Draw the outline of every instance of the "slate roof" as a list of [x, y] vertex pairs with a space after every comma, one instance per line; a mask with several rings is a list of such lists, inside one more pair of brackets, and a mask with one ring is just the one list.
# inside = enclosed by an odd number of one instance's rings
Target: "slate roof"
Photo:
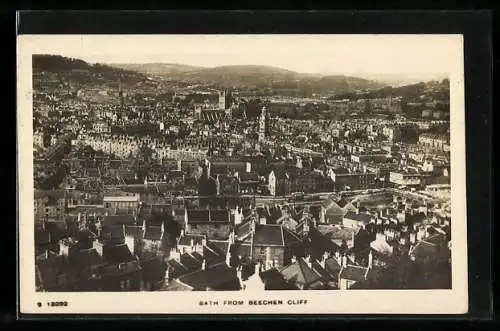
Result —
[[246, 222], [241, 224], [236, 227], [235, 231], [235, 235], [238, 239], [242, 240], [241, 239], [247, 236], [251, 233], [251, 227], [252, 221], [248, 221]]
[[229, 242], [224, 240], [211, 240], [207, 242], [207, 246], [213, 251], [223, 255], [227, 253]]
[[341, 265], [340, 264], [335, 257], [329, 257], [329, 258], [325, 260], [325, 269], [332, 275], [336, 277], [339, 273], [341, 269]]
[[104, 265], [104, 260], [99, 254], [96, 249], [89, 249], [85, 250], [82, 250], [75, 252], [68, 257], [68, 262], [72, 269], [80, 270], [84, 270], [89, 268], [93, 266]]
[[103, 221], [103, 227], [111, 226], [124, 225], [135, 225], [136, 223], [134, 217], [130, 215], [107, 215], [109, 216], [104, 216]]
[[343, 227], [332, 227], [331, 231], [330, 231], [325, 235], [331, 240], [344, 240], [348, 241], [352, 239], [352, 234], [356, 235], [357, 231], [354, 229]]
[[70, 269], [64, 256], [60, 255], [51, 256], [47, 259], [41, 259], [37, 261], [36, 267], [37, 271], [37, 275], [36, 279], [38, 285], [43, 285], [44, 288], [59, 288], [58, 277], [62, 275], [68, 274]]
[[284, 278], [287, 282], [291, 282], [298, 285], [306, 286], [311, 284], [319, 280], [323, 277], [317, 272], [307, 265], [306, 261], [301, 258], [294, 263], [280, 270], [280, 272]]
[[229, 284], [234, 286], [234, 290], [239, 290], [239, 282], [235, 271], [224, 264], [219, 265], [211, 268], [207, 268], [206, 270], [201, 270], [181, 276], [179, 279], [181, 282], [191, 287], [195, 290], [206, 290], [206, 288], [217, 288], [224, 285]]
[[178, 243], [178, 245], [187, 246], [191, 246], [191, 240], [193, 240], [193, 244], [196, 245], [200, 245], [202, 244], [202, 240], [206, 237], [201, 235], [195, 235], [187, 234], [185, 235], [180, 237]]
[[180, 259], [180, 263], [190, 271], [200, 269], [202, 265], [202, 259], [199, 259], [188, 253], [183, 253], [185, 254], [182, 254]]
[[307, 245], [307, 249], [309, 253], [314, 258], [320, 258], [326, 252], [332, 253], [338, 250], [339, 246], [333, 242], [326, 236], [316, 229], [315, 228], [311, 228], [308, 235], [306, 243]]
[[371, 219], [371, 216], [367, 214], [363, 213], [359, 213], [359, 214], [349, 211], [349, 213], [348, 211], [344, 217], [344, 218], [353, 220], [366, 223], [369, 223]]
[[312, 269], [321, 276], [322, 280], [326, 280], [330, 279], [335, 276], [332, 275], [326, 268], [326, 260], [325, 263], [325, 268], [323, 268], [319, 261], [316, 260], [312, 262]]
[[167, 265], [169, 269], [170, 277], [174, 278], [174, 279], [190, 271], [189, 270], [189, 269], [181, 263], [180, 262], [173, 259], [170, 259], [167, 263]]
[[260, 272], [259, 276], [264, 283], [266, 290], [297, 290], [297, 287], [292, 284], [287, 283], [280, 272], [276, 268], [272, 268], [267, 270]]
[[282, 229], [281, 226], [255, 224], [255, 232], [253, 237], [253, 241], [254, 245], [259, 245], [268, 246], [272, 245], [275, 246], [282, 246], [284, 245]]
[[425, 258], [437, 256], [439, 251], [438, 245], [434, 244], [430, 242], [421, 240], [414, 246], [410, 253], [413, 256], [417, 259], [425, 259]]
[[335, 203], [337, 203], [337, 204], [340, 208], [344, 208], [349, 202], [343, 197]]
[[229, 221], [229, 212], [226, 210], [210, 210], [210, 222], [219, 223], [228, 223]]
[[134, 238], [143, 238], [144, 236], [143, 227], [141, 226], [125, 226], [125, 234], [126, 236], [130, 236]]
[[193, 224], [201, 224], [208, 223], [210, 218], [209, 215], [209, 211], [207, 210], [189, 210], [187, 211], [188, 219], [188, 223]]
[[347, 267], [341, 269], [339, 276], [342, 279], [352, 280], [357, 282], [364, 281], [366, 280], [365, 275], [367, 275], [368, 269], [364, 267], [359, 266], [347, 265]]
[[103, 248], [103, 257], [106, 262], [111, 265], [133, 261], [134, 258], [126, 244], [120, 244], [118, 245], [105, 245]]
[[239, 173], [239, 178], [240, 182], [258, 182], [259, 180], [259, 175], [257, 172], [253, 171], [249, 172], [243, 172]]
[[102, 274], [104, 277], [109, 276], [119, 276], [123, 274], [127, 274], [135, 272], [142, 270], [141, 266], [137, 260], [129, 260], [131, 261], [123, 262], [125, 264], [125, 268], [121, 270], [119, 266], [119, 264], [111, 264], [107, 266], [102, 269]]
[[147, 226], [144, 235], [144, 239], [157, 241], [161, 240], [163, 236], [162, 229], [161, 227], [155, 226]]
[[192, 291], [192, 288], [174, 279], [167, 284], [161, 288], [161, 291]]
[[244, 243], [240, 243], [235, 246], [235, 251], [236, 255], [243, 257], [251, 257], [250, 255], [252, 250], [252, 246], [250, 242], [242, 242]]

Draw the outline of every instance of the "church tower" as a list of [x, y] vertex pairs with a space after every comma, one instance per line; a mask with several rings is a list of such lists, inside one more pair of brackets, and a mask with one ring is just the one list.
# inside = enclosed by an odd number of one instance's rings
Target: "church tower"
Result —
[[268, 119], [267, 116], [267, 110], [265, 106], [262, 109], [261, 114], [259, 118], [259, 127], [258, 140], [260, 141], [264, 141], [265, 139], [267, 129], [267, 125], [266, 123]]
[[218, 108], [221, 110], [225, 110], [226, 108], [226, 92], [225, 90], [223, 91], [219, 91], [219, 93]]

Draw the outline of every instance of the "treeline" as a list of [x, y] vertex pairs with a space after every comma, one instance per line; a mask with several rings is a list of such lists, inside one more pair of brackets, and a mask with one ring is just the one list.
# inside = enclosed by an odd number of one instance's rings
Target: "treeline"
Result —
[[388, 86], [361, 94], [358, 94], [353, 92], [337, 94], [329, 99], [334, 100], [342, 100], [347, 99], [355, 101], [361, 99], [379, 99], [391, 97], [402, 97], [408, 102], [416, 101], [419, 100], [420, 96], [424, 94], [429, 96], [436, 100], [440, 100], [445, 101], [449, 100], [449, 80], [447, 79], [433, 85], [434, 89], [430, 90], [428, 84], [423, 82], [399, 87], [394, 87]]
[[146, 79], [146, 77], [139, 73], [112, 67], [102, 64], [90, 64], [80, 59], [74, 58], [70, 58], [57, 55], [36, 54], [32, 56], [32, 67], [34, 72], [42, 72], [42, 71], [58, 73], [74, 73], [87, 72], [93, 74], [99, 74], [104, 77], [116, 79], [120, 77], [125, 79], [134, 78]]

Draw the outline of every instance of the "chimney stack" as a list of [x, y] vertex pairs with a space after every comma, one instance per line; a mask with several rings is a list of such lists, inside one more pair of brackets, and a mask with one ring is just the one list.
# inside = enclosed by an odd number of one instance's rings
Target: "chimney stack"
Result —
[[304, 259], [306, 263], [308, 266], [309, 267], [311, 268], [312, 267], [311, 258], [309, 254], [304, 258]]
[[167, 266], [165, 272], [164, 279], [166, 283], [168, 283], [170, 279], [170, 268], [171, 267]]
[[206, 270], [206, 261], [204, 258], [201, 266], [201, 269], [202, 271]]
[[326, 268], [326, 260], [329, 256], [328, 252], [324, 252], [324, 253], [320, 262], [321, 267], [324, 269]]
[[339, 265], [341, 265], [341, 257], [339, 251], [336, 251], [335, 254], [335, 258]]
[[344, 254], [342, 258], [342, 268], [346, 268], [347, 266], [347, 256]]
[[231, 267], [231, 253], [229, 247], [226, 254], [226, 258], [225, 262], [228, 267]]
[[255, 275], [259, 275], [260, 274], [261, 264], [259, 261], [257, 264], [256, 262], [255, 269]]

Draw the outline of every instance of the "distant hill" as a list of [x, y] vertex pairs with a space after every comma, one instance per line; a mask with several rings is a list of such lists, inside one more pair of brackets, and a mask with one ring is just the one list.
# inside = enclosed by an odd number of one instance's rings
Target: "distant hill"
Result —
[[331, 99], [339, 100], [344, 99], [356, 100], [361, 99], [372, 99], [392, 97], [402, 97], [407, 101], [416, 102], [420, 102], [420, 99], [423, 95], [431, 97], [435, 100], [445, 101], [449, 101], [449, 79], [444, 79], [441, 81], [435, 81], [425, 82], [394, 87], [386, 86], [380, 89], [372, 90], [364, 94], [346, 93], [339, 94], [332, 98]]
[[394, 87], [415, 84], [422, 82], [427, 82], [435, 80], [441, 81], [444, 79], [449, 78], [449, 74], [443, 73], [418, 73], [412, 73], [390, 74], [386, 74], [382, 73], [376, 74], [375, 73], [359, 75], [366, 79], [379, 81]]
[[273, 90], [295, 90], [309, 94], [313, 92], [326, 93], [345, 93], [357, 90], [371, 90], [380, 88], [386, 85], [377, 81], [342, 75], [333, 75], [325, 76], [299, 73], [285, 69], [269, 66], [247, 65], [222, 66], [211, 68], [205, 68], [180, 64], [162, 63], [130, 64], [90, 64], [80, 59], [68, 58], [56, 55], [33, 55], [33, 72], [45, 71], [59, 73], [70, 73], [75, 76], [87, 75], [87, 79], [94, 78], [117, 81], [119, 79], [133, 83], [147, 80], [150, 76], [160, 78], [165, 81], [177, 82], [189, 84], [202, 84], [216, 87], [259, 88], [273, 88]]
[[114, 63], [110, 64], [110, 66], [126, 70], [131, 70], [147, 74], [165, 77], [167, 77], [170, 75], [177, 76], [189, 72], [204, 69], [200, 67], [186, 65], [166, 63], [154, 63], [136, 64]]
[[195, 83], [227, 87], [258, 87], [291, 88], [311, 90], [319, 92], [326, 92], [330, 91], [341, 92], [345, 92], [358, 89], [376, 89], [385, 85], [373, 80], [369, 80], [357, 77], [350, 77], [341, 75], [329, 76], [325, 76], [310, 74], [304, 74], [280, 68], [268, 66], [245, 65], [222, 66], [211, 68], [203, 68], [178, 64], [150, 63], [152, 64], [111, 64], [111, 66], [129, 70], [135, 70], [147, 74], [153, 74], [161, 77], [165, 80], [196, 84]]
[[63, 57], [58, 55], [38, 54], [34, 54], [32, 57], [32, 68], [34, 73], [41, 72], [48, 72], [62, 74], [70, 74], [74, 76], [91, 76], [96, 75], [101, 78], [108, 80], [117, 81], [122, 78], [126, 84], [127, 81], [138, 81], [147, 80], [147, 77], [142, 73], [132, 70], [126, 70], [99, 63], [94, 64], [90, 64], [80, 59]]

